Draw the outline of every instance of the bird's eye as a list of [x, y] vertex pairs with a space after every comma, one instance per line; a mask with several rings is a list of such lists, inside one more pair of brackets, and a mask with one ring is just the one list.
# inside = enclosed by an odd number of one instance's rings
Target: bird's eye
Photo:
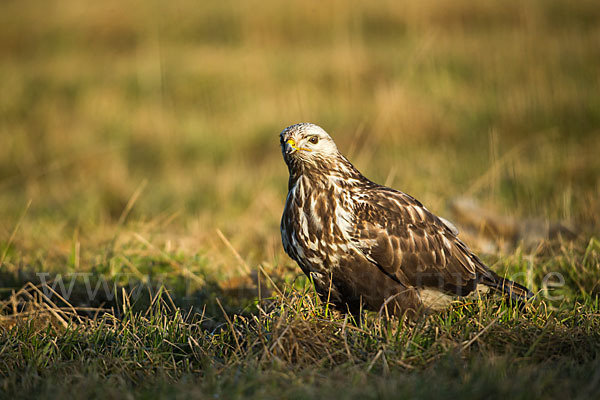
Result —
[[316, 136], [312, 136], [308, 139], [311, 144], [317, 144], [318, 142], [318, 137]]

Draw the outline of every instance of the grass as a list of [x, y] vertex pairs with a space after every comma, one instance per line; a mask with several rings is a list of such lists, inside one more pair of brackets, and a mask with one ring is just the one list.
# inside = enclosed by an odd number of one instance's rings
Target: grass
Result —
[[[287, 286], [283, 293], [253, 303], [244, 310], [231, 314], [217, 297], [206, 301], [202, 312], [179, 308], [166, 291], [160, 289], [142, 305], [134, 303], [125, 290], [116, 295], [111, 310], [93, 310], [94, 317], [87, 317], [81, 308], [78, 314], [54, 295], [31, 285], [12, 297], [11, 302], [30, 309], [29, 316], [21, 316], [11, 329], [2, 331], [2, 362], [6, 372], [2, 385], [6, 391], [23, 397], [50, 395], [121, 397], [124, 392], [143, 397], [213, 396], [270, 398], [339, 395], [343, 397], [394, 398], [400, 395], [426, 397], [461, 393], [472, 396], [557, 397], [585, 397], [594, 393], [598, 384], [598, 353], [600, 349], [600, 325], [598, 300], [563, 304], [555, 312], [543, 303], [519, 309], [491, 297], [457, 303], [445, 312], [431, 315], [413, 324], [400, 324], [366, 312], [360, 321], [353, 321], [319, 303], [308, 285], [303, 291]], [[23, 302], [27, 292], [33, 300]]]
[[[600, 203], [600, 80], [599, 12], [594, 1], [518, 1], [332, 2], [222, 2], [218, 3], [114, 1], [86, 4], [73, 0], [51, 1], [25, 0], [0, 4], [0, 383], [2, 397], [134, 397], [379, 398], [451, 396], [589, 398], [600, 389], [599, 361]], [[485, 209], [513, 218], [567, 221], [579, 234], [575, 240], [546, 241], [536, 248], [518, 243], [492, 251], [476, 240], [468, 243], [498, 272], [525, 282], [539, 297], [528, 307], [517, 309], [497, 298], [466, 299], [412, 324], [386, 320], [370, 312], [355, 322], [319, 303], [305, 278], [281, 248], [278, 225], [286, 193], [287, 172], [278, 149], [277, 134], [286, 126], [302, 120], [318, 123], [331, 133], [344, 154], [369, 177], [415, 195], [436, 214], [449, 215], [448, 202], [463, 195], [476, 199]]]

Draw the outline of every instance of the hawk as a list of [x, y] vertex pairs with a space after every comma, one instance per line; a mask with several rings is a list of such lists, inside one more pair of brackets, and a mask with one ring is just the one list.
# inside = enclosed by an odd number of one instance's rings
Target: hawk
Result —
[[458, 237], [458, 231], [450, 222], [433, 214], [416, 199], [400, 191], [374, 183], [365, 177], [340, 153], [331, 137], [319, 126], [307, 122], [286, 127], [280, 134], [281, 150], [289, 171], [288, 192], [281, 222], [282, 243], [286, 252], [313, 282], [318, 293], [322, 299], [354, 314], [363, 309], [385, 311], [389, 314], [414, 316], [423, 311], [436, 310], [446, 306], [457, 296], [464, 296], [476, 290], [489, 288], [507, 295], [516, 300], [527, 300], [533, 295], [526, 287], [499, 276], [485, 265]]

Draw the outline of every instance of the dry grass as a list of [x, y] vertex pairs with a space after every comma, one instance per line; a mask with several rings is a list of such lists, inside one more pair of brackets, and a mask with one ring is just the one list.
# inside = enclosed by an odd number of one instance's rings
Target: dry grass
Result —
[[[413, 324], [390, 320], [365, 312], [359, 322], [331, 310], [319, 301], [309, 286], [300, 291], [287, 286], [284, 293], [260, 301], [243, 313], [226, 311], [218, 298], [207, 301], [201, 312], [183, 311], [163, 288], [151, 294], [149, 305], [141, 307], [124, 290], [116, 296], [113, 311], [101, 312], [97, 308], [92, 318], [76, 316], [74, 306], [46, 307], [52, 301], [38, 289], [29, 284], [27, 289], [13, 295], [7, 303], [23, 304], [18, 298], [33, 292], [23, 310], [34, 308], [62, 322], [68, 315], [70, 323], [41, 325], [41, 318], [26, 319], [24, 310], [13, 315], [5, 310], [8, 318], [17, 315], [22, 322], [11, 327], [3, 325], [0, 334], [2, 345], [3, 387], [10, 391], [43, 395], [57, 393], [84, 398], [94, 395], [117, 397], [125, 391], [142, 395], [158, 391], [164, 397], [222, 395], [228, 398], [251, 396], [261, 398], [323, 395], [331, 392], [330, 384], [344, 397], [395, 397], [399, 394], [429, 396], [443, 393], [440, 387], [473, 396], [480, 391], [494, 395], [509, 394], [519, 397], [544, 394], [553, 397], [580, 395], [584, 398], [597, 390], [597, 355], [600, 350], [600, 323], [598, 303], [576, 303], [551, 312], [543, 302], [519, 310], [493, 298], [477, 299], [458, 303], [443, 313], [430, 315]], [[428, 380], [439, 380], [436, 385], [429, 387]], [[78, 309], [79, 315], [91, 309]], [[19, 375], [8, 371], [26, 371]]]

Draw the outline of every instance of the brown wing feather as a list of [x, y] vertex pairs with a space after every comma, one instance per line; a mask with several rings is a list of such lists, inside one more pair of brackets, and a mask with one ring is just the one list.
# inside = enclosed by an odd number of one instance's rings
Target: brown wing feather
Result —
[[465, 295], [474, 290], [482, 277], [492, 277], [486, 266], [456, 237], [455, 232], [440, 219], [427, 210], [420, 202], [406, 194], [386, 187], [377, 186], [370, 189], [364, 200], [356, 203], [354, 211], [356, 219], [354, 231], [351, 235], [355, 246], [384, 273], [401, 283], [410, 286], [435, 288], [458, 295]]

